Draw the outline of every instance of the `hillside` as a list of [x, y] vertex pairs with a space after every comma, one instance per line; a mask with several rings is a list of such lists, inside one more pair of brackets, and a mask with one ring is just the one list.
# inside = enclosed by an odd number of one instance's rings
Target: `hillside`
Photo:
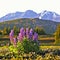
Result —
[[14, 26], [21, 27], [30, 27], [35, 28], [36, 26], [43, 27], [45, 31], [47, 34], [51, 34], [55, 32], [57, 24], [60, 24], [59, 22], [56, 22], [48, 20], [41, 20], [37, 18], [34, 19], [30, 18], [24, 18], [22, 19], [18, 19], [9, 21], [1, 22], [0, 25], [0, 29], [3, 29], [5, 27], [9, 27], [13, 28]]

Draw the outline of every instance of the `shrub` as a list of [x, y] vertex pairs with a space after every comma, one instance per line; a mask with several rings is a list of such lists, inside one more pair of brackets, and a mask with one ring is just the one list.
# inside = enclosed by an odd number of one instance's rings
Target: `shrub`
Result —
[[37, 53], [39, 50], [39, 45], [37, 41], [29, 40], [25, 38], [26, 39], [24, 39], [22, 44], [24, 48], [24, 52], [26, 53], [33, 52]]
[[11, 30], [10, 34], [9, 35], [12, 46], [10, 46], [10, 50], [15, 53], [15, 50], [17, 53], [17, 50], [20, 54], [25, 53], [33, 52], [37, 53], [39, 50], [38, 38], [38, 34], [36, 32], [35, 33], [31, 27], [30, 31], [27, 27], [26, 30], [23, 28], [21, 28], [18, 36], [17, 35], [17, 40], [14, 36], [14, 30]]

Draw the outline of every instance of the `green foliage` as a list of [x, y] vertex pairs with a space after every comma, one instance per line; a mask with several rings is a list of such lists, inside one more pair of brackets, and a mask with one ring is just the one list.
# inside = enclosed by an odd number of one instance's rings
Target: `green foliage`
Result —
[[16, 47], [15, 47], [12, 45], [9, 47], [10, 51], [16, 53], [18, 53], [19, 51], [20, 54], [25, 53], [33, 52], [37, 53], [39, 50], [39, 45], [37, 41], [29, 40], [26, 38], [24, 38], [22, 42], [19, 42], [18, 40]]
[[24, 39], [22, 44], [24, 48], [24, 52], [26, 53], [33, 52], [37, 53], [39, 50], [39, 46], [37, 42], [32, 40], [29, 40], [25, 38], [26, 39]]
[[11, 30], [9, 26], [7, 29], [7, 33], [9, 36], [9, 34]]
[[2, 34], [5, 35], [7, 35], [7, 30], [6, 26], [3, 30]]
[[11, 51], [9, 52], [18, 53], [17, 47], [16, 49], [12, 44], [10, 47], [9, 45], [9, 49]]
[[24, 53], [24, 49], [21, 43], [19, 42], [17, 42], [17, 46], [15, 48], [13, 45], [9, 46], [9, 48], [10, 52], [17, 53], [17, 54], [20, 53], [20, 54]]
[[8, 35], [10, 32], [10, 27], [6, 28], [8, 27], [4, 27], [2, 34], [4, 35]]
[[17, 49], [20, 53], [24, 53], [24, 48], [21, 42], [18, 41], [17, 44]]
[[35, 26], [37, 27], [33, 30], [36, 32], [40, 35], [45, 35], [46, 34], [43, 28], [41, 27]]
[[18, 29], [15, 25], [13, 28], [14, 31], [14, 35], [18, 35], [19, 29], [19, 27]]

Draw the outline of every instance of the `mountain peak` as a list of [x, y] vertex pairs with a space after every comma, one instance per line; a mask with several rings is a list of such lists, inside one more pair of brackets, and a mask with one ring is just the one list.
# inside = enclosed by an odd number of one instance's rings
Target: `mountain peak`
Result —
[[24, 12], [21, 16], [23, 18], [39, 18], [37, 13], [31, 10], [28, 10]]
[[26, 10], [26, 12], [35, 12], [32, 10]]
[[32, 10], [28, 10], [24, 12], [20, 12], [18, 11], [14, 13], [10, 13], [0, 18], [0, 22], [11, 20], [22, 18], [38, 18], [44, 20], [50, 20], [58, 22], [60, 22], [60, 15], [54, 12], [45, 10], [38, 14]]
[[46, 20], [50, 20], [58, 22], [60, 22], [60, 15], [57, 14], [57, 13], [45, 10], [41, 12], [39, 18], [40, 19]]

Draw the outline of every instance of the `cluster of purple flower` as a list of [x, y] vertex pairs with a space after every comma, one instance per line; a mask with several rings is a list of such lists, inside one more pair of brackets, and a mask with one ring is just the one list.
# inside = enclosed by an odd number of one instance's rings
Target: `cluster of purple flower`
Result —
[[14, 30], [11, 30], [10, 35], [9, 33], [10, 41], [12, 44], [13, 42], [14, 34]]
[[17, 38], [21, 43], [22, 41], [25, 36], [25, 32], [24, 28], [21, 28], [19, 34]]
[[11, 30], [10, 34], [9, 34], [11, 45], [12, 43], [15, 47], [16, 45], [16, 38], [14, 38], [14, 30]]
[[[21, 28], [18, 36], [17, 37], [18, 41], [22, 42], [24, 37], [28, 38], [26, 39], [34, 40], [34, 41], [38, 40], [38, 34], [36, 32], [35, 33], [31, 27], [31, 29], [27, 28], [26, 29], [22, 28]], [[14, 31], [12, 29], [9, 35], [11, 43], [15, 43], [13, 44], [16, 45], [16, 38], [14, 38]]]

